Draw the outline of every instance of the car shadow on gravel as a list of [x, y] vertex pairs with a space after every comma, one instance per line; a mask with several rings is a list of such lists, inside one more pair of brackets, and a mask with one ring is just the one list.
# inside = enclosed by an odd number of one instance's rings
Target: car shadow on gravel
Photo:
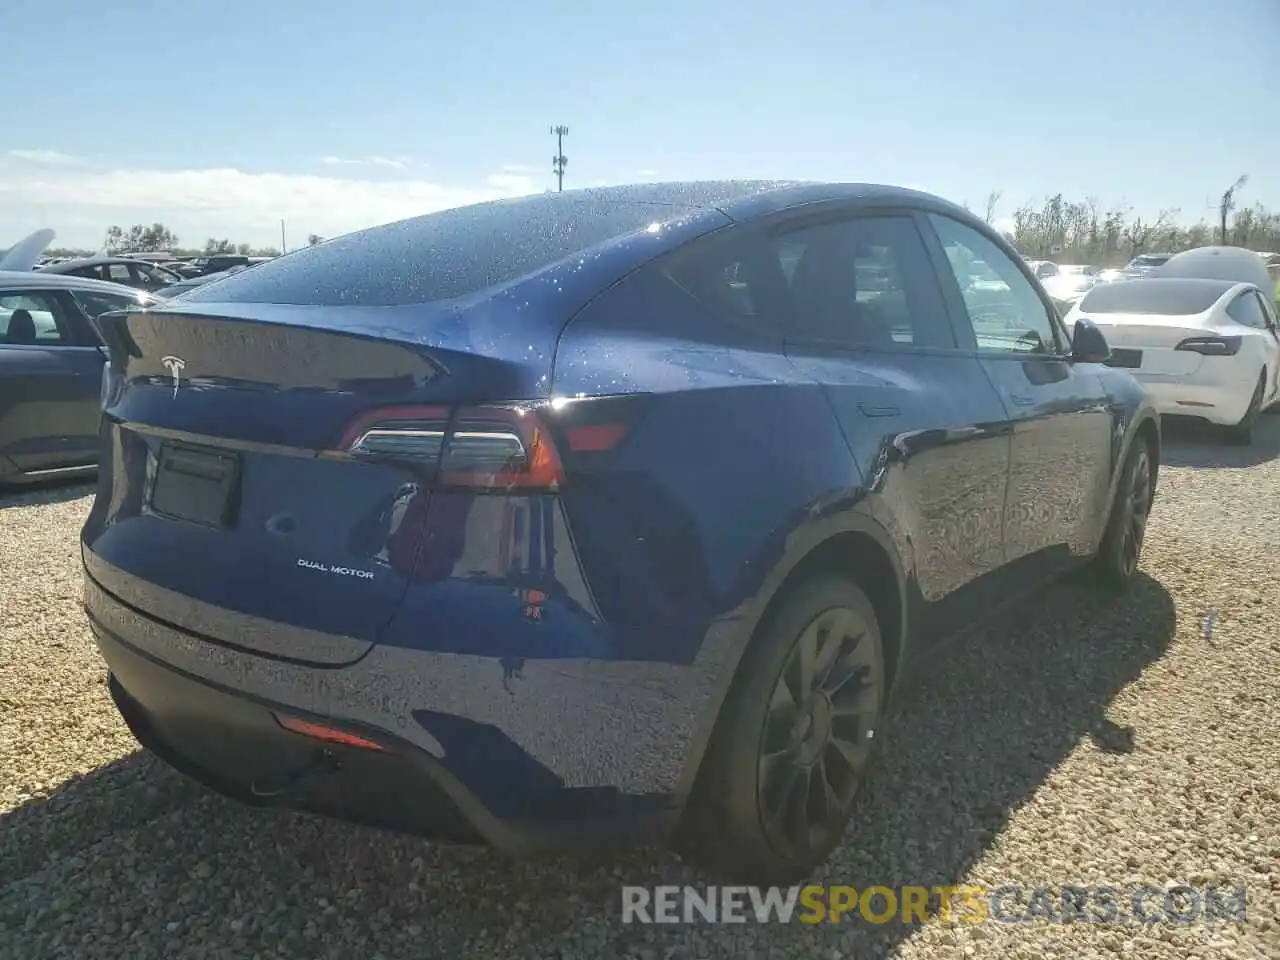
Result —
[[96, 481], [90, 477], [68, 481], [48, 482], [8, 486], [0, 485], [0, 509], [58, 504], [79, 499], [93, 494]]
[[[712, 883], [664, 851], [518, 862], [485, 850], [450, 847], [303, 815], [249, 810], [217, 797], [138, 752], [0, 816], [0, 955], [7, 939], [25, 956], [90, 939], [96, 946], [77, 955], [252, 956], [255, 952], [317, 955], [322, 943], [357, 941], [385, 956], [564, 956], [669, 957], [766, 954], [885, 957], [918, 928], [897, 923], [872, 926], [846, 918], [841, 924], [637, 925], [620, 921], [621, 886]], [[1159, 582], [1141, 575], [1125, 597], [1111, 597], [1066, 581], [1003, 611], [944, 648], [894, 709], [880, 758], [845, 842], [812, 882], [855, 886], [954, 885], [990, 849], [1015, 811], [1035, 797], [1052, 771], [1076, 748], [1116, 754], [1132, 751], [1144, 735], [1107, 719], [1107, 709], [1119, 691], [1164, 653], [1175, 631], [1174, 603]], [[104, 939], [94, 917], [109, 916], [113, 935]], [[399, 948], [405, 930], [418, 932]]]
[[1164, 419], [1162, 427], [1163, 448], [1161, 454], [1162, 466], [1198, 468], [1249, 468], [1273, 461], [1280, 457], [1280, 411], [1262, 417], [1258, 422], [1252, 444], [1245, 446], [1234, 445], [1224, 439], [1221, 430], [1193, 420]]

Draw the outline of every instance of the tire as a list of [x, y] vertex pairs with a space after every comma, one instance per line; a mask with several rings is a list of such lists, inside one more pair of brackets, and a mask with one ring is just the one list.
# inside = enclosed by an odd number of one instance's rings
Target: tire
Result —
[[1105, 533], [1093, 564], [1093, 572], [1099, 585], [1117, 592], [1127, 589], [1135, 578], [1155, 489], [1154, 463], [1149, 443], [1144, 438], [1136, 438], [1126, 460]]
[[701, 869], [732, 881], [768, 885], [797, 883], [824, 862], [842, 839], [872, 756], [887, 694], [881, 633], [870, 600], [852, 580], [822, 573], [791, 587], [763, 620], [744, 657], [717, 722], [677, 840], [681, 852]]
[[1236, 425], [1226, 428], [1226, 437], [1229, 442], [1240, 445], [1249, 445], [1253, 442], [1255, 428], [1262, 412], [1262, 402], [1266, 387], [1267, 371], [1264, 369], [1260, 376], [1248, 408], [1242, 420]]

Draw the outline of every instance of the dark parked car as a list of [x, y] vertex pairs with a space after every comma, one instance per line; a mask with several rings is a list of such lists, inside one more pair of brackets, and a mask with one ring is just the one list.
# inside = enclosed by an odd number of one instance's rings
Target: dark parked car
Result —
[[182, 276], [156, 263], [133, 258], [101, 256], [68, 260], [40, 267], [38, 273], [74, 276], [104, 281], [153, 292], [180, 281]]
[[[1110, 352], [1096, 327], [1082, 322], [1072, 341], [1026, 265], [998, 234], [962, 208], [918, 192], [883, 187], [712, 182], [551, 194], [447, 211], [331, 240], [186, 294], [151, 311], [100, 319], [110, 350], [98, 494], [83, 531], [86, 609], [111, 673], [110, 690], [136, 737], [171, 764], [230, 796], [523, 851], [669, 835], [710, 869], [770, 882], [805, 875], [840, 841], [892, 693], [942, 636], [1045, 577], [1090, 564], [1102, 582], [1122, 586], [1134, 576], [1160, 457], [1159, 422], [1134, 379], [1103, 364]], [[955, 263], [985, 262], [1008, 288], [969, 306]]]
[[252, 265], [252, 261], [259, 259], [237, 254], [217, 254], [198, 257], [191, 261], [192, 268], [198, 271], [197, 276], [223, 272], [234, 267], [246, 267]]
[[118, 285], [75, 277], [26, 272], [0, 272], [0, 484], [39, 479], [91, 470], [97, 462], [100, 393], [105, 354], [90, 319], [104, 312], [146, 305], [153, 301], [145, 293]]
[[205, 275], [199, 275], [179, 281], [157, 291], [157, 296], [169, 299], [228, 276], [247, 268], [243, 267], [237, 268], [233, 267], [227, 271]]
[[1124, 277], [1131, 279], [1140, 279], [1149, 276], [1168, 261], [1173, 255], [1168, 253], [1150, 253], [1136, 256], [1123, 268]]

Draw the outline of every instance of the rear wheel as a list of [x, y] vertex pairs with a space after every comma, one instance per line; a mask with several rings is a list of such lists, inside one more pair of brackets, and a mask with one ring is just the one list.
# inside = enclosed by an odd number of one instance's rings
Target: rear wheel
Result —
[[1121, 591], [1130, 584], [1136, 575], [1148, 519], [1154, 496], [1154, 467], [1149, 446], [1145, 439], [1136, 438], [1128, 456], [1116, 494], [1107, 528], [1094, 563], [1094, 571], [1102, 585]]
[[882, 641], [873, 607], [861, 589], [851, 580], [825, 574], [797, 585], [772, 611], [751, 644], [723, 709], [687, 813], [680, 845], [692, 861], [716, 874], [745, 882], [784, 884], [801, 880], [823, 862], [842, 839], [869, 761], [884, 708], [885, 684]]
[[1260, 376], [1251, 399], [1250, 404], [1243, 418], [1238, 424], [1227, 428], [1227, 437], [1230, 442], [1242, 445], [1249, 445], [1253, 442], [1255, 428], [1262, 412], [1262, 403], [1266, 388], [1267, 374], [1265, 369]]

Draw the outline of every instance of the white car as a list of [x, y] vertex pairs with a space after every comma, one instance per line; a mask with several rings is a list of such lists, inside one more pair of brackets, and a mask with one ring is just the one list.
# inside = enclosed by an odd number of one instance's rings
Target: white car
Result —
[[1090, 265], [1072, 264], [1058, 264], [1056, 273], [1041, 280], [1043, 287], [1053, 298], [1070, 302], [1076, 302], [1098, 283], [1098, 269]]
[[1052, 261], [1032, 259], [1026, 261], [1028, 266], [1036, 277], [1043, 282], [1058, 275], [1059, 271], [1058, 265]]
[[1093, 320], [1112, 346], [1111, 366], [1127, 368], [1147, 388], [1161, 414], [1196, 417], [1223, 427], [1236, 442], [1250, 443], [1259, 414], [1280, 399], [1280, 337], [1272, 303], [1255, 284], [1212, 279], [1156, 277], [1097, 285], [1072, 307], [1065, 320], [1070, 330], [1081, 317]]
[[1188, 250], [1173, 256], [1148, 275], [1155, 277], [1181, 277], [1228, 280], [1255, 284], [1266, 292], [1272, 282], [1265, 262], [1253, 252], [1240, 247], [1222, 246], [1206, 246]]

